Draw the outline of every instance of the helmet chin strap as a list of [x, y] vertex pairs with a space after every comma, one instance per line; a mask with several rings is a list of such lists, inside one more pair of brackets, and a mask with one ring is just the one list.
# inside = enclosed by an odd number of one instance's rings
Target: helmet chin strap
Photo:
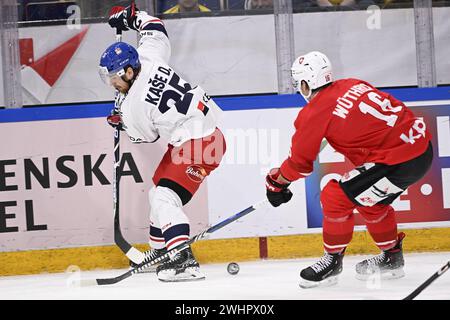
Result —
[[308, 95], [304, 95], [301, 91], [300, 93], [307, 102], [311, 101], [310, 100], [312, 91], [310, 90]]
[[134, 79], [127, 80], [124, 76], [122, 76], [122, 80], [128, 84], [129, 86], [130, 87], [131, 87], [134, 81]]
[[133, 83], [136, 77], [136, 74], [135, 76], [134, 74], [132, 79], [126, 79], [125, 75], [126, 76], [125, 74], [121, 76], [121, 79], [125, 82], [131, 87], [131, 86]]
[[308, 95], [304, 95], [301, 93], [305, 100], [309, 102], [312, 98], [316, 96], [319, 92], [320, 91], [326, 87], [332, 84], [332, 82], [326, 84], [325, 85], [315, 89], [314, 91], [310, 89]]
[[300, 84], [300, 88], [299, 92], [307, 102], [309, 102], [312, 94], [312, 91], [310, 87], [308, 85], [308, 88], [309, 90], [307, 95], [303, 94], [303, 91]]
[[139, 73], [134, 70], [133, 71], [133, 78], [128, 80], [125, 76], [126, 76], [126, 74], [122, 75], [121, 78], [121, 79], [129, 85], [129, 87], [130, 89], [132, 85], [137, 78], [137, 77]]
[[[308, 102], [313, 98], [313, 94], [315, 97], [315, 93], [317, 93], [322, 87], [315, 89], [314, 94], [313, 91], [307, 82], [305, 81], [306, 84], [308, 89], [308, 93], [306, 94], [303, 93], [302, 87], [302, 83], [304, 80], [297, 81], [294, 77], [293, 87], [298, 91], [298, 93], [304, 98], [306, 102]], [[327, 86], [328, 84], [324, 85]]]

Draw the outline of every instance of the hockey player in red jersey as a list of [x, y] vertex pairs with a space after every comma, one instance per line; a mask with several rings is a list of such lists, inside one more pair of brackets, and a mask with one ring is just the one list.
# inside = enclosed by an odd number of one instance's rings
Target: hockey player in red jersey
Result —
[[355, 165], [355, 169], [343, 174], [342, 179], [329, 181], [322, 190], [320, 198], [323, 209], [323, 244], [325, 253], [318, 262], [302, 270], [300, 274], [300, 286], [305, 288], [335, 284], [342, 269], [342, 262], [345, 250], [352, 238], [355, 212], [364, 218], [369, 233], [380, 250], [381, 254], [356, 264], [357, 279], [365, 279], [378, 271], [383, 278], [402, 278], [404, 262], [402, 252], [402, 242], [405, 233], [398, 233], [394, 210], [391, 204], [403, 191], [423, 177], [431, 165], [433, 154], [429, 133], [423, 120], [417, 117], [403, 103], [392, 96], [377, 89], [365, 81], [350, 78], [333, 81], [332, 67], [327, 57], [319, 52], [311, 52], [297, 58], [293, 63], [291, 71], [294, 86], [308, 103], [299, 113], [294, 125], [296, 130], [292, 138], [290, 154], [280, 167], [271, 169], [266, 178], [267, 197], [273, 206], [278, 206], [289, 201], [293, 195], [288, 188], [292, 182], [310, 175], [313, 170], [313, 163], [319, 153], [321, 143], [324, 137], [334, 149], [344, 155]]
[[[226, 146], [224, 136], [217, 127], [218, 119], [222, 111], [200, 86], [193, 86], [184, 80], [168, 65], [171, 52], [171, 45], [163, 22], [159, 19], [139, 10], [132, 4], [126, 8], [122, 7], [113, 7], [110, 14], [109, 23], [112, 27], [121, 31], [132, 29], [139, 33], [140, 39], [137, 50], [129, 44], [122, 42], [113, 43], [101, 56], [99, 70], [101, 78], [120, 92], [118, 96], [118, 108], [107, 119], [109, 124], [125, 131], [133, 143], [152, 143], [161, 138], [168, 143], [168, 147], [153, 177], [154, 187], [149, 191], [150, 217], [150, 243], [152, 250], [145, 252], [148, 259], [176, 247], [189, 239], [190, 229], [189, 219], [183, 211], [183, 206], [189, 202], [207, 176], [217, 168], [225, 152]], [[198, 264], [190, 247], [173, 256], [170, 261], [158, 265], [156, 272], [159, 280], [167, 282], [200, 280], [206, 277], [200, 271]]]

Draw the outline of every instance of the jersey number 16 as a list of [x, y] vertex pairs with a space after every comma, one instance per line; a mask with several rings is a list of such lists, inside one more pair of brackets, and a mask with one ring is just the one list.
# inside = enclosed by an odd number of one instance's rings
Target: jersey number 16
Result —
[[360, 102], [359, 107], [360, 111], [365, 114], [369, 114], [380, 120], [385, 121], [387, 125], [393, 127], [398, 119], [398, 116], [394, 114], [385, 114], [379, 111], [376, 107], [380, 107], [382, 111], [392, 113], [397, 113], [402, 110], [402, 106], [393, 107], [389, 99], [385, 99], [381, 100], [383, 98], [375, 92], [369, 92], [368, 95], [369, 100], [377, 106], [370, 105], [364, 102]]

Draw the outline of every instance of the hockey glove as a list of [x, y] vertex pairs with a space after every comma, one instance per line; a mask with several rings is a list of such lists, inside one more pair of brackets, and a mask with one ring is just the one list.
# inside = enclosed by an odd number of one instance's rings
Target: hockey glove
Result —
[[291, 200], [292, 196], [293, 196], [292, 192], [288, 188], [291, 183], [280, 182], [284, 180], [288, 181], [282, 177], [281, 173], [279, 168], [275, 168], [270, 170], [269, 174], [266, 177], [266, 194], [267, 198], [272, 205], [272, 206], [277, 207], [284, 203], [286, 203]]
[[111, 115], [108, 116], [107, 119], [108, 124], [112, 126], [114, 128], [116, 128], [123, 131], [122, 121], [120, 113], [115, 109], [114, 108], [111, 112]]
[[130, 29], [135, 29], [133, 23], [136, 17], [136, 12], [140, 10], [138, 10], [133, 2], [130, 6], [125, 7], [121, 6], [115, 6], [110, 10], [108, 24], [113, 28], [115, 28], [120, 31], [126, 31]]

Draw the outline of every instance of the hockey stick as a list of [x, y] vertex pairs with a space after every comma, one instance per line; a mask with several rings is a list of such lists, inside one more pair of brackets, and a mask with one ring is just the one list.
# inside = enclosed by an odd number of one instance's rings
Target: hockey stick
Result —
[[[123, 236], [121, 232], [120, 226], [119, 205], [119, 195], [120, 173], [118, 169], [120, 165], [120, 151], [119, 147], [120, 143], [120, 130], [117, 128], [115, 128], [114, 133], [114, 155], [113, 178], [113, 200], [114, 222], [114, 240], [116, 244], [125, 254], [130, 260], [136, 264], [143, 262], [145, 255], [140, 251], [135, 248], [126, 241]], [[122, 30], [116, 30], [116, 41], [119, 42], [122, 40]], [[115, 108], [117, 110], [119, 109], [118, 102], [118, 95], [120, 95], [120, 91], [116, 91]]]
[[116, 277], [100, 279], [78, 279], [77, 284], [81, 286], [98, 285], [109, 285], [117, 283], [144, 269], [149, 265], [153, 265], [157, 263], [167, 261], [179, 252], [188, 248], [193, 243], [205, 238], [210, 234], [214, 232], [252, 212], [266, 204], [268, 200], [264, 200], [239, 212], [234, 215], [199, 233], [187, 241], [164, 253], [158, 255], [151, 260], [145, 260], [132, 269]]
[[410, 294], [402, 300], [411, 300], [415, 298], [418, 295], [426, 288], [436, 279], [442, 275], [444, 273], [450, 268], [450, 261], [448, 261], [448, 262], [423, 283], [416, 289]]

